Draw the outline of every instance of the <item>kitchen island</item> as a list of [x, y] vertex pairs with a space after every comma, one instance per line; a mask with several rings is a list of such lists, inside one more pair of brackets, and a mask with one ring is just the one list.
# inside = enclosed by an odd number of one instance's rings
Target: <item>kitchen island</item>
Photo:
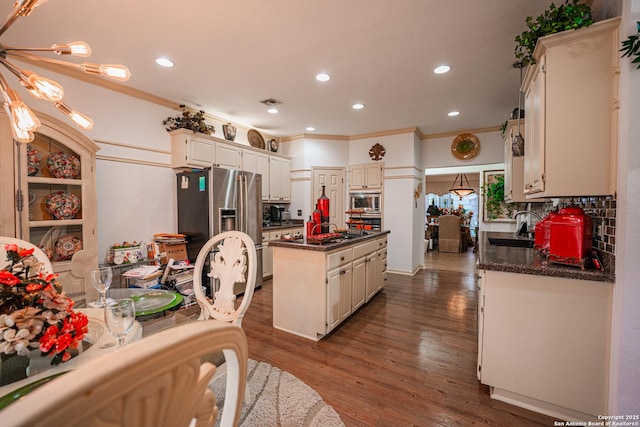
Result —
[[321, 339], [365, 304], [383, 288], [386, 282], [387, 242], [388, 231], [377, 232], [367, 231], [332, 243], [318, 244], [309, 243], [305, 240], [297, 241], [271, 241], [269, 246], [273, 248], [273, 326], [278, 329], [316, 341]]
[[547, 264], [533, 248], [496, 246], [489, 243], [488, 237], [514, 237], [512, 233], [481, 233], [478, 269], [479, 276], [478, 321], [478, 377], [482, 383], [490, 386], [490, 397], [566, 420], [597, 421], [597, 415], [608, 413], [608, 388], [610, 333], [613, 284], [613, 274], [596, 270], [582, 270], [578, 267]]

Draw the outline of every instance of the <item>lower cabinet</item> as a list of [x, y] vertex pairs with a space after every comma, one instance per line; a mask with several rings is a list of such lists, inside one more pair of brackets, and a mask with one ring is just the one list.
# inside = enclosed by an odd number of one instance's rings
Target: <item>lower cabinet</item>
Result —
[[273, 276], [273, 248], [269, 246], [269, 241], [280, 240], [281, 235], [286, 234], [303, 234], [304, 227], [295, 227], [291, 228], [284, 228], [268, 231], [263, 231], [262, 236], [262, 242], [263, 248], [262, 252], [263, 270], [263, 278], [267, 278]]
[[480, 285], [478, 337], [478, 376], [482, 383], [492, 387], [490, 397], [563, 419], [595, 420], [599, 414], [609, 414], [607, 401], [612, 293], [613, 284], [601, 282], [483, 270], [480, 274]]
[[347, 319], [381, 290], [386, 282], [386, 264], [387, 238], [385, 234], [378, 238], [329, 252], [278, 246], [273, 246], [273, 327], [317, 341], [330, 332]]

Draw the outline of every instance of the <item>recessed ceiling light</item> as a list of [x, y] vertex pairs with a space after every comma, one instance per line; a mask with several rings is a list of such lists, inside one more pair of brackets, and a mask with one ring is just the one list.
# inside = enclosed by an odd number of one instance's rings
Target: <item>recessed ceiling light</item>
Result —
[[314, 131], [317, 129], [314, 127], [310, 126], [305, 129], [308, 131]]
[[175, 64], [171, 59], [163, 57], [160, 57], [155, 60], [156, 63], [161, 66], [164, 67], [168, 68], [176, 66], [175, 65]]
[[450, 117], [454, 117], [459, 115], [461, 113], [458, 111], [452, 111], [448, 113], [449, 118]]
[[325, 73], [320, 73], [315, 76], [317, 81], [324, 82], [328, 81], [332, 78], [331, 77], [329, 74]]
[[440, 65], [434, 69], [434, 73], [437, 74], [443, 74], [449, 72], [451, 69], [451, 67], [447, 65]]
[[275, 114], [279, 112], [280, 111], [276, 108], [272, 107], [267, 110], [268, 113]]
[[353, 109], [358, 110], [363, 109], [365, 107], [364, 104], [360, 103], [355, 103], [357, 104], [353, 104], [352, 107]]

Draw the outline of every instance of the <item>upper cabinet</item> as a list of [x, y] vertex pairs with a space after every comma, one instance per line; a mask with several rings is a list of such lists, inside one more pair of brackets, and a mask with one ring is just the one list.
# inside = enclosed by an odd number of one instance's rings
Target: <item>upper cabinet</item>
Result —
[[178, 129], [170, 132], [172, 159], [172, 168], [194, 168], [198, 169], [213, 167], [241, 170], [260, 174], [262, 178], [262, 201], [291, 202], [291, 183], [290, 158], [277, 153], [270, 153], [262, 149], [246, 146], [218, 138], [184, 129]]
[[528, 198], [549, 197], [610, 195], [616, 192], [617, 122], [619, 105], [618, 90], [619, 60], [619, 17], [596, 23], [586, 28], [553, 34], [539, 39], [534, 52], [537, 63], [527, 69], [522, 89], [525, 96], [526, 130], [524, 169], [524, 192]]
[[269, 199], [272, 201], [291, 201], [291, 185], [290, 181], [291, 173], [290, 169], [291, 163], [289, 159], [271, 156], [269, 166], [269, 195], [270, 193]]
[[[90, 270], [98, 265], [95, 180], [96, 152], [99, 148], [93, 141], [64, 123], [38, 112], [42, 125], [31, 144], [16, 143], [11, 136], [10, 126], [6, 115], [0, 113], [0, 144], [3, 153], [2, 190], [3, 202], [0, 206], [2, 221], [2, 235], [16, 237], [41, 247], [51, 260], [65, 292], [78, 303], [82, 303], [91, 285], [84, 282], [90, 275]], [[7, 162], [7, 158], [12, 158], [12, 163]]]
[[380, 162], [372, 163], [354, 165], [350, 165], [350, 190], [381, 190], [383, 185], [384, 177], [384, 163]]
[[218, 167], [232, 169], [242, 169], [242, 152], [239, 146], [230, 144], [226, 141], [203, 134], [184, 129], [178, 129], [170, 132], [171, 137], [172, 167], [176, 168], [185, 167], [203, 168], [208, 167]]
[[524, 192], [523, 176], [524, 172], [524, 156], [513, 156], [512, 141], [519, 131], [526, 140], [524, 127], [525, 125], [525, 120], [521, 119], [519, 124], [517, 119], [509, 121], [505, 133], [504, 149], [505, 169], [504, 192], [504, 198], [506, 202], [527, 202]]

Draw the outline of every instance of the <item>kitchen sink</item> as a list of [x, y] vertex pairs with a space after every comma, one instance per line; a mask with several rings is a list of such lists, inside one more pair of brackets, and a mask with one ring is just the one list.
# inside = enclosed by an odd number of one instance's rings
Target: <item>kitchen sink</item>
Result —
[[492, 245], [497, 246], [518, 247], [529, 248], [533, 248], [534, 244], [534, 240], [523, 238], [506, 238], [488, 237], [489, 243]]

